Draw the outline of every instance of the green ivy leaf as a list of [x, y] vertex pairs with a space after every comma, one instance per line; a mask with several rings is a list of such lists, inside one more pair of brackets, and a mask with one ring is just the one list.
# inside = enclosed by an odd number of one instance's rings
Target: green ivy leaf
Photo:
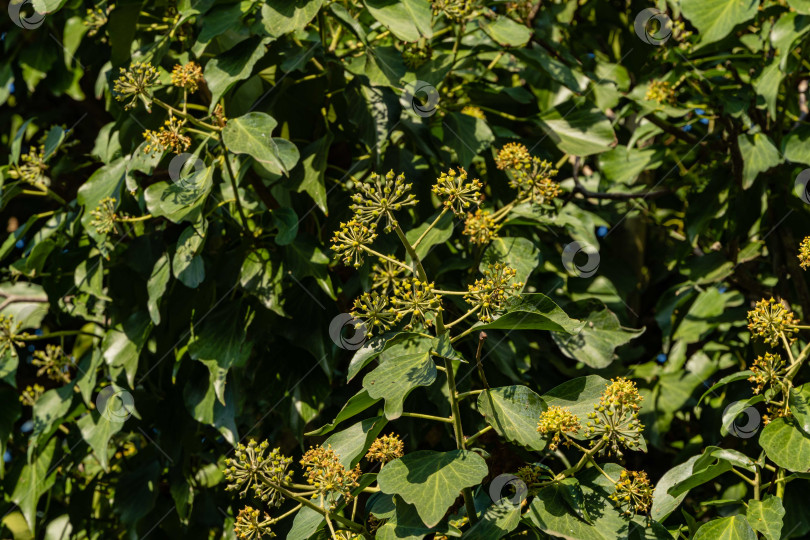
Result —
[[615, 142], [615, 135], [610, 120], [598, 109], [577, 108], [571, 109], [577, 105], [568, 104], [552, 109], [540, 116], [541, 125], [547, 135], [558, 147], [561, 151], [572, 155], [585, 156], [596, 154], [608, 151]]
[[155, 326], [159, 325], [161, 321], [160, 308], [160, 301], [164, 294], [171, 275], [171, 268], [169, 262], [168, 254], [164, 253], [155, 263], [151, 274], [147, 282], [147, 291], [148, 295], [147, 302], [147, 306], [150, 317]]
[[781, 498], [771, 495], [765, 495], [764, 499], [760, 500], [749, 500], [746, 516], [748, 522], [754, 530], [760, 532], [766, 540], [780, 540], [784, 517], [786, 512], [782, 504]]
[[536, 451], [540, 451], [546, 446], [546, 441], [537, 433], [537, 427], [540, 414], [548, 408], [542, 398], [526, 386], [520, 385], [495, 388], [479, 394], [477, 404], [479, 412], [483, 414], [488, 424], [492, 426], [496, 432], [509, 440]]
[[580, 332], [572, 336], [556, 333], [552, 333], [553, 340], [565, 355], [573, 360], [580, 361], [593, 368], [605, 368], [613, 362], [615, 349], [642, 335], [646, 329], [627, 329], [622, 327], [616, 315], [598, 300], [590, 300], [578, 303], [576, 310], [569, 310], [575, 316], [586, 315], [581, 319], [585, 323]]
[[340, 461], [347, 470], [355, 467], [361, 460], [374, 440], [386, 425], [387, 421], [384, 417], [375, 417], [360, 421], [348, 428], [332, 435], [323, 442], [323, 446], [327, 447], [331, 445], [332, 449], [340, 456]]
[[235, 83], [249, 77], [255, 64], [265, 55], [265, 45], [271, 41], [269, 38], [261, 38], [257, 36], [241, 42], [224, 53], [220, 54], [205, 64], [204, 77], [212, 94], [211, 103], [211, 111], [220, 99]]
[[347, 401], [331, 423], [326, 424], [318, 429], [304, 434], [307, 436], [317, 436], [324, 435], [332, 431], [342, 422], [369, 408], [379, 401], [380, 398], [371, 398], [366, 390], [361, 390]]
[[699, 528], [693, 537], [693, 540], [756, 540], [756, 534], [744, 517], [740, 515], [736, 515], [731, 517], [722, 518], [710, 521]]
[[324, 4], [324, 0], [269, 0], [261, 6], [262, 24], [268, 35], [277, 38], [291, 32], [302, 30], [315, 16]]
[[[768, 136], [761, 133], [757, 133], [753, 135], [741, 134], [738, 138], [738, 142], [741, 154], [745, 157], [743, 171], [743, 189], [747, 189], [751, 187], [759, 174], [767, 171], [771, 168], [776, 166], [783, 162], [782, 157]], [[749, 1], [747, 0], [733, 0], [736, 1]]]
[[485, 24], [479, 20], [479, 24], [484, 31], [492, 40], [501, 45], [511, 47], [520, 47], [526, 44], [531, 37], [532, 33], [531, 29], [526, 26], [515, 21], [505, 16], [496, 16], [494, 20], [491, 20]]
[[380, 356], [380, 365], [364, 377], [363, 386], [368, 392], [370, 397], [377, 399], [385, 398], [385, 415], [390, 421], [400, 417], [402, 413], [404, 400], [411, 391], [420, 386], [429, 386], [435, 381], [437, 374], [436, 366], [430, 356], [432, 339], [415, 336], [411, 336], [389, 348], [385, 349]]
[[411, 42], [418, 41], [421, 37], [431, 38], [433, 33], [431, 26], [431, 6], [428, 0], [401, 0], [394, 2], [387, 0], [364, 0], [366, 7], [373, 17], [393, 33], [398, 38], [404, 41]]
[[[610, 382], [597, 375], [591, 375], [584, 377], [579, 377], [566, 382], [554, 388], [541, 397], [548, 408], [554, 406], [567, 408], [578, 417], [581, 423], [585, 422], [588, 414], [594, 411], [594, 407], [599, 401], [600, 396]], [[578, 438], [583, 435], [576, 434]]]
[[737, 25], [747, 21], [756, 15], [759, 4], [759, 0], [682, 0], [681, 6], [684, 16], [700, 31], [700, 43], [704, 45], [718, 41], [728, 35]]
[[18, 505], [31, 531], [35, 532], [36, 524], [36, 511], [37, 503], [41, 495], [49, 490], [54, 484], [56, 477], [56, 467], [51, 467], [58, 439], [53, 436], [48, 443], [40, 450], [34, 448], [28, 463], [22, 469], [10, 498]]
[[105, 471], [109, 471], [109, 462], [107, 452], [108, 448], [108, 444], [112, 436], [120, 431], [124, 425], [124, 422], [111, 422], [105, 415], [90, 412], [78, 419], [77, 424], [84, 439], [90, 446], [95, 454], [101, 466]]
[[289, 175], [289, 171], [295, 166], [299, 158], [299, 153], [295, 145], [285, 139], [274, 138], [270, 135], [278, 123], [270, 115], [260, 112], [250, 112], [245, 115], [228, 121], [222, 132], [222, 136], [228, 150], [237, 154], [245, 154], [249, 155], [270, 171], [277, 174]]
[[793, 421], [789, 422], [782, 418], [778, 418], [767, 424], [760, 434], [759, 442], [768, 457], [778, 466], [794, 472], [810, 472], [810, 437], [802, 431]]
[[799, 427], [807, 434], [810, 434], [810, 382], [803, 385], [791, 388], [789, 396], [789, 404], [790, 410]]
[[564, 311], [545, 295], [538, 293], [531, 294], [524, 294], [510, 303], [505, 313], [492, 322], [476, 326], [476, 330], [516, 330], [520, 329], [529, 330], [547, 330], [577, 334], [585, 324], [581, 321], [570, 318]]
[[479, 484], [488, 473], [488, 468], [483, 458], [475, 452], [464, 450], [455, 450], [448, 452], [439, 452], [423, 450], [410, 453], [385, 465], [377, 477], [380, 488], [383, 493], [399, 495], [406, 502], [414, 505], [423, 522], [430, 528], [438, 524], [448, 509], [458, 497], [462, 489]]

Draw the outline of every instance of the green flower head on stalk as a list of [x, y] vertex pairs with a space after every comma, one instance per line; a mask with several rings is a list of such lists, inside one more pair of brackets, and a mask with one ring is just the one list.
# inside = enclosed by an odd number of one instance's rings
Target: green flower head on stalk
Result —
[[414, 70], [416, 69], [431, 59], [433, 52], [429, 44], [420, 42], [405, 43], [402, 53], [402, 57], [405, 65]]
[[638, 413], [642, 399], [638, 392], [635, 383], [623, 377], [611, 380], [601, 395], [599, 403], [594, 406], [595, 411], [588, 414], [589, 422], [586, 423], [586, 434], [599, 436], [607, 443], [605, 450], [620, 457], [623, 455], [621, 446], [632, 450], [639, 448], [643, 426], [638, 419]]
[[358, 486], [357, 480], [361, 474], [359, 466], [351, 470], [347, 470], [342, 464], [338, 455], [330, 446], [326, 447], [320, 446], [312, 447], [305, 453], [299, 463], [306, 468], [307, 483], [314, 488], [316, 492], [312, 495], [313, 499], [320, 499], [325, 502], [329, 501], [330, 505], [334, 504], [334, 496], [341, 495], [348, 501], [352, 498], [351, 491]]
[[562, 191], [558, 184], [551, 179], [558, 174], [558, 169], [553, 169], [551, 163], [536, 157], [532, 157], [528, 165], [512, 172], [512, 179], [510, 179], [510, 186], [518, 190], [518, 199], [528, 199], [535, 204], [542, 205], [547, 204], [559, 195]]
[[44, 394], [45, 390], [42, 386], [38, 384], [34, 384], [33, 386], [29, 385], [21, 394], [19, 398], [20, 402], [24, 405], [33, 407], [39, 398]]
[[409, 315], [412, 317], [404, 329], [411, 330], [416, 326], [427, 327], [432, 326], [434, 318], [442, 311], [441, 302], [441, 295], [433, 293], [434, 284], [421, 281], [415, 277], [402, 281], [394, 291], [395, 295], [392, 302], [397, 313], [402, 317]]
[[[576, 434], [581, 427], [577, 416], [572, 413], [567, 407], [552, 406], [545, 410], [540, 416], [537, 428], [538, 432], [545, 435], [552, 434], [552, 439], [548, 446], [551, 451], [556, 450], [561, 440], [561, 435], [563, 436], [567, 433]], [[568, 444], [567, 439], [563, 444]]]
[[757, 357], [749, 368], [752, 374], [747, 380], [755, 384], [753, 390], [754, 394], [758, 394], [767, 386], [774, 386], [778, 384], [781, 376], [786, 373], [785, 362], [779, 354], [764, 353], [766, 355]]
[[529, 166], [531, 162], [531, 156], [526, 146], [520, 143], [507, 143], [497, 154], [495, 161], [497, 168], [503, 170], [520, 170]]
[[40, 146], [31, 146], [28, 153], [21, 155], [20, 159], [22, 163], [16, 170], [21, 180], [36, 186], [43, 186], [47, 187], [50, 183], [49, 179], [45, 174], [48, 168], [45, 159], [44, 145]]
[[541, 483], [549, 481], [553, 478], [549, 468], [542, 465], [534, 464], [530, 464], [520, 468], [515, 475], [524, 482], [528, 489], [530, 494], [534, 494]]
[[481, 197], [480, 189], [483, 187], [481, 182], [477, 179], [467, 180], [468, 176], [464, 168], [459, 167], [458, 171], [451, 169], [446, 173], [442, 173], [431, 190], [442, 200], [444, 206], [448, 209], [452, 210], [457, 216], [463, 216], [470, 207], [476, 206], [480, 203]]
[[385, 435], [378, 438], [371, 445], [366, 455], [367, 459], [373, 461], [377, 461], [384, 465], [384, 464], [394, 460], [400, 458], [404, 455], [404, 444], [397, 434]]
[[798, 258], [800, 262], [800, 266], [805, 270], [810, 266], [810, 236], [803, 239], [800, 245], [800, 249], [799, 251]]
[[98, 206], [90, 213], [93, 218], [90, 222], [89, 225], [95, 228], [96, 232], [100, 235], [105, 235], [111, 232], [118, 234], [116, 223], [118, 219], [116, 212], [116, 207], [117, 199], [110, 197], [105, 197], [99, 201]]
[[402, 318], [401, 314], [391, 307], [389, 305], [387, 297], [376, 292], [365, 293], [355, 300], [351, 315], [360, 320], [365, 327], [367, 337], [371, 337], [376, 330], [388, 330]]
[[292, 473], [287, 471], [292, 459], [281, 454], [277, 447], [265, 455], [269, 445], [267, 441], [257, 444], [255, 440], [251, 440], [247, 445], [238, 444], [235, 451], [235, 458], [229, 458], [224, 461], [226, 466], [223, 472], [229, 483], [225, 490], [234, 491], [240, 490], [239, 495], [244, 498], [251, 487], [254, 491], [255, 496], [272, 506], [280, 506], [283, 501], [283, 495], [267, 482], [279, 485], [290, 483]]
[[615, 489], [614, 493], [610, 495], [610, 499], [614, 501], [620, 509], [623, 509], [626, 516], [632, 516], [636, 514], [642, 514], [647, 512], [651, 505], [654, 492], [654, 488], [648, 478], [646, 472], [642, 471], [629, 471], [625, 470], [620, 473], [620, 477], [619, 481], [615, 483]]
[[484, 272], [484, 277], [476, 280], [474, 284], [468, 286], [468, 291], [464, 296], [469, 304], [480, 307], [478, 317], [483, 322], [491, 322], [495, 316], [504, 309], [507, 301], [518, 295], [524, 283], [518, 282], [512, 282], [516, 275], [516, 270], [500, 263], [490, 264]]
[[235, 523], [234, 530], [237, 538], [241, 540], [257, 540], [267, 537], [275, 537], [276, 535], [271, 531], [270, 526], [272, 521], [269, 515], [265, 513], [263, 520], [260, 520], [261, 516], [260, 511], [249, 506], [247, 506], [240, 510]]
[[469, 240], [472, 244], [482, 246], [487, 244], [497, 237], [498, 225], [491, 217], [491, 212], [479, 208], [473, 213], [468, 213], [465, 222], [465, 226], [462, 232], [465, 236], [469, 237]]
[[181, 132], [185, 122], [183, 121], [178, 121], [170, 114], [168, 119], [164, 123], [157, 131], [147, 130], [143, 133], [143, 137], [148, 144], [144, 147], [144, 152], [148, 154], [161, 154], [166, 151], [171, 149], [176, 155], [188, 150], [191, 144], [191, 138]]
[[157, 70], [148, 63], [135, 62], [130, 65], [129, 69], [120, 68], [120, 77], [114, 81], [114, 87], [115, 99], [122, 102], [128, 100], [125, 106], [126, 110], [134, 108], [138, 100], [142, 101], [147, 111], [151, 113], [151, 89], [157, 86], [159, 81], [159, 75]]
[[460, 21], [473, 17], [479, 6], [479, 0], [432, 0], [432, 7], [434, 15], [443, 14], [452, 20], [456, 21]]
[[48, 344], [45, 351], [38, 351], [34, 352], [32, 363], [35, 366], [40, 368], [37, 372], [37, 376], [47, 375], [48, 378], [55, 381], [67, 383], [71, 381], [71, 370], [76, 367], [75, 359], [65, 354], [61, 346]]
[[362, 265], [365, 254], [364, 246], [368, 246], [376, 239], [377, 235], [375, 231], [376, 224], [367, 225], [355, 219], [340, 224], [340, 229], [333, 235], [331, 248], [339, 256], [343, 258], [344, 263], [358, 268]]
[[4, 357], [8, 351], [13, 356], [17, 355], [15, 347], [22, 347], [24, 343], [20, 340], [23, 339], [28, 335], [25, 333], [19, 333], [21, 323], [16, 323], [13, 316], [0, 315], [0, 357]]
[[783, 334], [788, 343], [793, 343], [797, 338], [793, 335], [798, 331], [795, 327], [799, 322], [792, 312], [774, 299], [774, 297], [767, 300], [763, 299], [756, 304], [755, 309], [748, 312], [748, 327], [752, 334], [761, 338], [768, 344], [777, 347]]
[[392, 213], [405, 207], [415, 205], [417, 202], [413, 194], [409, 193], [413, 184], [406, 184], [404, 174], [395, 175], [392, 169], [384, 177], [373, 172], [368, 182], [359, 183], [360, 192], [351, 196], [354, 203], [351, 207], [355, 214], [354, 221], [374, 226], [384, 217], [386, 218], [386, 232], [390, 232], [398, 224]]
[[190, 93], [195, 93], [198, 89], [200, 84], [203, 80], [203, 75], [202, 68], [196, 63], [192, 61], [182, 65], [180, 64], [175, 65], [171, 74], [171, 80], [173, 85], [177, 87], [183, 88]]
[[384, 293], [394, 289], [403, 278], [403, 274], [406, 272], [405, 268], [389, 260], [381, 259], [379, 262], [374, 264], [371, 271], [372, 289], [381, 289]]
[[484, 113], [480, 108], [475, 106], [467, 105], [461, 110], [461, 114], [462, 114], [483, 120], [486, 120], [486, 117]]

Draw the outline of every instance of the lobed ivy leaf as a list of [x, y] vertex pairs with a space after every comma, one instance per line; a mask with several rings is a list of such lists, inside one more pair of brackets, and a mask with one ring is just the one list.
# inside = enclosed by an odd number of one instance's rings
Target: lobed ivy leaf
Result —
[[462, 489], [479, 484], [488, 473], [488, 468], [483, 458], [475, 452], [464, 450], [455, 450], [447, 452], [420, 450], [406, 455], [385, 465], [377, 478], [382, 493], [397, 495], [414, 506], [425, 525], [432, 527], [439, 523], [449, 508], [458, 497]]
[[782, 418], [776, 418], [765, 426], [760, 435], [759, 440], [760, 445], [765, 452], [768, 458], [778, 466], [794, 472], [810, 472], [810, 437], [798, 427], [795, 421]]
[[754, 530], [762, 534], [766, 540], [780, 540], [784, 517], [786, 512], [783, 506], [782, 499], [773, 495], [768, 494], [761, 500], [749, 500], [746, 515], [747, 521]]
[[519, 385], [487, 389], [478, 396], [477, 406], [479, 411], [485, 418], [486, 422], [494, 428], [496, 432], [510, 441], [515, 442], [532, 450], [541, 451], [546, 445], [545, 439], [538, 434], [537, 429], [539, 417], [547, 408], [546, 404], [541, 397], [526, 386]]
[[569, 317], [561, 308], [545, 295], [538, 293], [532, 293], [522, 295], [509, 304], [504, 314], [499, 317], [492, 322], [475, 326], [477, 330], [548, 330], [573, 334], [579, 333], [585, 323]]
[[728, 517], [713, 520], [706, 523], [699, 528], [693, 537], [693, 540], [756, 540], [757, 536], [744, 516], [739, 515]]

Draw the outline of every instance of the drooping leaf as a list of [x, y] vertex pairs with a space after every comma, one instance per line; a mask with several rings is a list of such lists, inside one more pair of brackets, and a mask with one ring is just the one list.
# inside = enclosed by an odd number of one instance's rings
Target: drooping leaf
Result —
[[547, 407], [542, 398], [526, 386], [516, 385], [517, 386], [500, 387], [485, 391], [479, 395], [477, 404], [479, 412], [483, 414], [488, 424], [492, 426], [496, 432], [510, 441], [515, 442], [535, 451], [540, 451], [545, 447], [546, 441], [537, 433], [537, 426], [540, 414], [545, 411]]

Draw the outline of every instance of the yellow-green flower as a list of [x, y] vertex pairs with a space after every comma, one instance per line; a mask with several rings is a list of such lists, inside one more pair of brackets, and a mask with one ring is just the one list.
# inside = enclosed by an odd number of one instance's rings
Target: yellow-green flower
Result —
[[410, 330], [417, 326], [428, 327], [432, 326], [434, 318], [442, 311], [440, 295], [433, 292], [434, 284], [421, 281], [415, 277], [401, 281], [394, 290], [395, 295], [392, 301], [394, 307], [400, 317], [410, 315], [410, 320], [404, 329]]
[[487, 245], [492, 239], [496, 237], [499, 226], [491, 217], [491, 212], [479, 208], [473, 213], [468, 213], [465, 222], [465, 226], [462, 232], [464, 235], [469, 237], [471, 243], [477, 245]]
[[772, 346], [779, 345], [780, 337], [784, 336], [788, 343], [792, 343], [796, 339], [794, 335], [797, 331], [795, 327], [799, 322], [792, 312], [774, 299], [773, 297], [768, 300], [763, 299], [756, 304], [755, 309], [748, 312], [748, 327], [752, 334], [759, 337]]
[[463, 216], [467, 210], [472, 206], [476, 206], [480, 203], [482, 183], [477, 179], [468, 180], [468, 175], [464, 168], [459, 167], [458, 171], [451, 169], [447, 172], [440, 175], [432, 189], [435, 194], [443, 201], [443, 205], [459, 216]]
[[525, 145], [518, 143], [508, 143], [499, 151], [495, 160], [497, 168], [503, 170], [509, 170], [511, 169], [518, 170], [528, 166], [531, 160], [531, 155]]
[[144, 147], [144, 151], [149, 154], [163, 153], [165, 151], [170, 150], [177, 154], [179, 154], [187, 150], [191, 144], [191, 138], [181, 133], [185, 121], [178, 121], [170, 114], [169, 118], [167, 119], [157, 132], [150, 130], [146, 130], [143, 135], [148, 144]]
[[654, 81], [651, 81], [645, 96], [645, 100], [654, 101], [660, 104], [668, 104], [672, 105], [676, 103], [676, 96], [675, 89], [671, 83], [664, 81]]
[[194, 93], [198, 90], [198, 86], [203, 80], [202, 68], [196, 63], [191, 61], [183, 65], [177, 63], [173, 69], [171, 75], [172, 84], [177, 87], [183, 88], [190, 93]]
[[90, 222], [90, 226], [94, 227], [96, 231], [99, 235], [105, 235], [111, 232], [118, 234], [117, 228], [115, 224], [118, 218], [116, 211], [116, 199], [111, 197], [105, 197], [99, 201], [98, 206], [90, 213], [93, 218]]
[[785, 374], [785, 362], [779, 354], [764, 353], [766, 355], [757, 357], [748, 369], [753, 373], [747, 380], [755, 384], [753, 392], [758, 395], [766, 386], [775, 384], [779, 381], [779, 377]]
[[45, 351], [38, 351], [34, 352], [32, 363], [35, 366], [40, 368], [37, 372], [37, 376], [47, 375], [48, 378], [52, 380], [66, 383], [71, 381], [71, 370], [76, 367], [75, 359], [65, 354], [61, 346], [48, 344]]
[[562, 192], [558, 184], [551, 179], [558, 174], [558, 170], [552, 168], [552, 164], [546, 160], [542, 160], [534, 156], [520, 168], [511, 171], [510, 186], [518, 190], [518, 199], [528, 199], [534, 203], [540, 205], [546, 204], [556, 197]]
[[28, 334], [18, 332], [22, 324], [15, 322], [13, 316], [0, 315], [0, 357], [4, 357], [8, 351], [13, 356], [17, 355], [15, 347], [23, 347], [22, 339]]
[[638, 419], [638, 412], [643, 398], [638, 392], [635, 383], [623, 377], [611, 380], [601, 395], [599, 403], [594, 406], [595, 411], [588, 414], [589, 422], [586, 423], [586, 433], [600, 437], [606, 444], [602, 451], [622, 456], [621, 448], [636, 449], [640, 448], [642, 432], [644, 427]]
[[574, 434], [580, 429], [579, 419], [566, 407], [552, 406], [545, 410], [540, 416], [537, 428], [538, 432], [545, 435], [552, 434], [552, 439], [548, 446], [551, 451], [556, 450], [561, 440], [561, 435], [565, 436], [566, 432]]
[[402, 57], [405, 65], [414, 70], [421, 66], [431, 59], [433, 52], [429, 44], [420, 42], [406, 43], [402, 53]]
[[366, 456], [370, 461], [377, 461], [384, 464], [404, 456], [404, 443], [395, 433], [391, 435], [385, 435], [378, 438], [371, 445]]
[[361, 474], [359, 467], [348, 471], [342, 464], [338, 455], [330, 446], [324, 448], [323, 446], [311, 447], [304, 455], [300, 461], [301, 465], [305, 467], [305, 473], [307, 477], [307, 482], [317, 491], [312, 495], [313, 499], [321, 498], [325, 500], [328, 499], [333, 504], [335, 495], [343, 495], [346, 500], [350, 500], [352, 496], [351, 491], [358, 486], [357, 480]]
[[478, 317], [483, 322], [491, 322], [498, 313], [503, 310], [508, 300], [518, 295], [523, 286], [523, 282], [513, 282], [516, 275], [516, 270], [500, 263], [496, 263], [488, 266], [484, 273], [484, 277], [477, 280], [472, 285], [468, 285], [468, 291], [464, 296], [468, 303], [478, 308]]
[[258, 540], [265, 537], [272, 537], [276, 536], [270, 529], [271, 521], [270, 516], [265, 513], [264, 519], [260, 521], [260, 511], [248, 506], [240, 510], [235, 523], [234, 531], [236, 535], [240, 540]]
[[370, 293], [365, 293], [356, 299], [351, 314], [355, 318], [361, 320], [366, 330], [367, 337], [371, 337], [376, 330], [388, 330], [402, 318], [401, 314], [391, 307], [389, 305], [387, 297], [374, 292]]
[[33, 407], [36, 402], [42, 395], [45, 391], [44, 387], [38, 384], [34, 384], [33, 386], [29, 385], [22, 393], [19, 398], [20, 402], [24, 405]]
[[461, 111], [461, 113], [470, 116], [483, 120], [486, 120], [486, 117], [483, 111], [478, 107], [469, 105], [464, 107]]
[[114, 81], [114, 87], [115, 99], [122, 102], [129, 100], [124, 109], [129, 109], [134, 108], [139, 98], [142, 101], [146, 109], [151, 112], [151, 89], [158, 85], [159, 75], [156, 69], [148, 63], [135, 62], [130, 65], [129, 69], [120, 68], [120, 77]]
[[406, 184], [404, 174], [395, 175], [394, 171], [389, 171], [384, 177], [373, 173], [368, 181], [359, 184], [360, 193], [356, 193], [351, 197], [354, 203], [351, 207], [355, 214], [355, 221], [373, 226], [385, 217], [387, 221], [385, 230], [390, 231], [398, 224], [392, 212], [417, 203], [416, 199], [410, 192], [413, 184]]
[[800, 263], [801, 267], [806, 270], [810, 265], [810, 236], [803, 239], [800, 245], [800, 248], [798, 256]]
[[615, 492], [609, 496], [619, 507], [624, 509], [624, 514], [628, 516], [641, 513], [646, 513], [651, 507], [654, 489], [645, 471], [627, 471], [625, 470], [620, 473], [620, 479], [615, 485]]
[[255, 440], [251, 440], [247, 445], [238, 444], [235, 451], [235, 457], [226, 459], [223, 472], [229, 483], [225, 490], [233, 491], [240, 490], [239, 495], [245, 497], [249, 489], [253, 489], [255, 496], [259, 498], [271, 506], [280, 506], [283, 501], [283, 495], [273, 487], [291, 482], [292, 473], [287, 471], [292, 459], [281, 454], [277, 447], [265, 455], [269, 445], [267, 441], [257, 444]]
[[399, 282], [403, 279], [403, 274], [407, 271], [402, 266], [389, 260], [381, 259], [379, 262], [374, 264], [371, 272], [372, 288], [377, 289], [381, 289], [384, 293], [396, 287]]
[[353, 218], [350, 222], [341, 223], [339, 230], [333, 235], [331, 248], [338, 256], [342, 257], [345, 264], [360, 267], [362, 264], [366, 253], [364, 247], [369, 245], [374, 241], [377, 236], [375, 232], [376, 224], [366, 225]]

